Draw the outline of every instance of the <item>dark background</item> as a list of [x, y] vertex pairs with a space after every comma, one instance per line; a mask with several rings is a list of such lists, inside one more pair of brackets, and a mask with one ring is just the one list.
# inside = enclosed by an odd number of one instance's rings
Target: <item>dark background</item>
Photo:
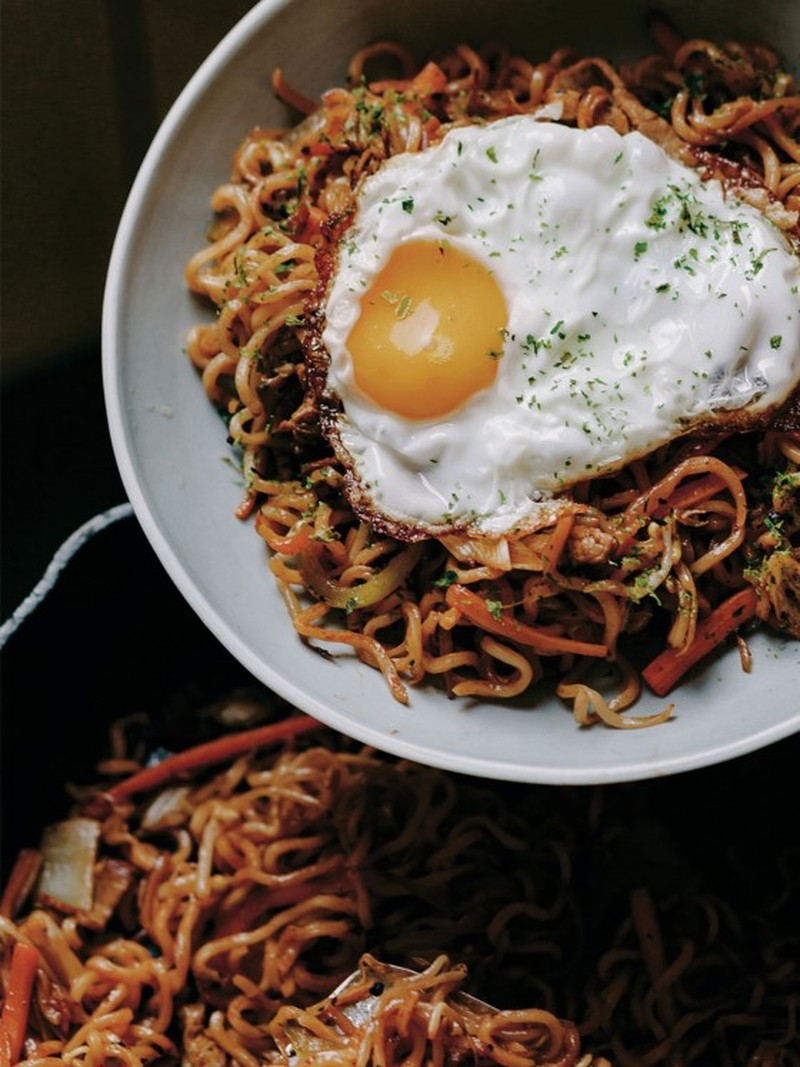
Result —
[[100, 364], [100, 321], [104, 280], [114, 234], [128, 191], [153, 134], [182, 87], [217, 42], [252, 5], [253, 0], [30, 0], [4, 0], [2, 16], [2, 341], [0, 345], [1, 432], [0, 621], [6, 619], [39, 578], [56, 549], [73, 530], [94, 514], [125, 499], [109, 444], [103, 403]]
[[[74, 530], [101, 511], [125, 501], [107, 430], [101, 379], [100, 327], [104, 279], [116, 228], [137, 169], [162, 118], [197, 66], [255, 0], [238, 0], [3, 0], [1, 49], [2, 91], [2, 302], [0, 362], [0, 624], [8, 619], [42, 576], [57, 549]], [[46, 601], [7, 642], [0, 662], [3, 868], [21, 845], [37, 843], [41, 825], [66, 810], [65, 781], [84, 779], [107, 744], [106, 724], [113, 715], [160, 701], [165, 709], [177, 700], [212, 698], [217, 690], [249, 680], [181, 601], [132, 518], [96, 537], [71, 563]]]

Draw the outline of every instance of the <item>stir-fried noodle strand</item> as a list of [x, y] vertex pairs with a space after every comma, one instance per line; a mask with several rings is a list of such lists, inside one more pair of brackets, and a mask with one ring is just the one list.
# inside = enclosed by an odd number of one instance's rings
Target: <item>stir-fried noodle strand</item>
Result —
[[[273, 88], [306, 119], [289, 131], [255, 128], [235, 152], [231, 177], [211, 198], [216, 218], [208, 243], [185, 268], [188, 286], [217, 305], [217, 320], [194, 328], [187, 346], [209, 396], [227, 418], [230, 440], [242, 450], [246, 491], [238, 515], [255, 515], [256, 529], [272, 551], [271, 564], [299, 635], [310, 641], [344, 646], [383, 673], [395, 698], [407, 701], [406, 685], [439, 676], [452, 696], [512, 697], [553, 675], [580, 723], [600, 721], [629, 728], [663, 720], [670, 711], [643, 720], [626, 713], [639, 695], [642, 654], [625, 653], [647, 643], [672, 650], [673, 660], [654, 690], [664, 696], [697, 657], [690, 654], [699, 622], [749, 583], [758, 594], [737, 625], [754, 615], [798, 636], [798, 431], [792, 417], [777, 420], [769, 432], [685, 437], [613, 475], [576, 485], [567, 495], [573, 506], [552, 526], [499, 545], [456, 535], [409, 546], [356, 516], [343, 492], [344, 473], [321, 432], [304, 349], [320, 279], [320, 261], [334, 249], [353, 209], [358, 181], [395, 153], [421, 151], [454, 127], [553, 106], [564, 123], [584, 128], [604, 123], [623, 133], [637, 128], [677, 158], [710, 173], [746, 175], [739, 192], [793, 238], [800, 232], [800, 97], [794, 80], [766, 47], [682, 39], [663, 19], [651, 23], [659, 53], [618, 66], [562, 48], [545, 61], [532, 62], [495, 45], [475, 50], [464, 44], [420, 68], [398, 43], [380, 42], [362, 50], [351, 62], [346, 88], [331, 89], [313, 103], [275, 72]], [[373, 72], [388, 63], [395, 73], [386, 79]], [[536, 630], [547, 641], [521, 639]]]
[[[649, 802], [646, 788], [569, 792], [475, 781], [377, 754], [331, 734], [303, 715], [213, 739], [155, 764], [149, 757], [160, 736], [137, 714], [112, 725], [112, 756], [100, 764], [101, 784], [72, 789], [76, 805], [70, 817], [46, 829], [40, 849], [24, 848], [9, 876], [0, 907], [0, 1046], [26, 1066], [181, 1064], [189, 1067], [302, 1063], [393, 1067], [414, 1064], [538, 1067], [739, 1065], [798, 1067], [798, 945], [794, 920], [799, 851], [781, 832], [798, 814], [788, 797], [784, 822], [768, 823], [779, 790], [770, 787], [790, 766], [773, 752], [763, 779], [743, 769], [746, 783], [761, 782], [754, 797], [727, 767], [709, 784], [654, 782]], [[181, 736], [273, 714], [261, 699], [242, 694], [199, 713], [189, 707]], [[689, 847], [688, 811], [702, 862], [680, 863], [669, 822]], [[728, 852], [707, 847], [722, 822], [736, 827]], [[501, 1010], [464, 996], [465, 988]], [[289, 1060], [289, 1047], [310, 1059]]]

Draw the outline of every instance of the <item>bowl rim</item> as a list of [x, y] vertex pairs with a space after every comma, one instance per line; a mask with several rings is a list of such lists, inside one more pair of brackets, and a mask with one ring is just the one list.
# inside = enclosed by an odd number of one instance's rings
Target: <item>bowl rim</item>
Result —
[[764, 747], [800, 731], [800, 712], [734, 739], [678, 755], [607, 762], [601, 768], [534, 762], [520, 758], [517, 762], [446, 752], [400, 736], [388, 738], [385, 731], [372, 727], [367, 719], [356, 721], [308, 693], [248, 647], [194, 583], [157, 518], [138, 475], [126, 433], [125, 402], [118, 367], [117, 341], [124, 305], [122, 286], [138, 218], [163, 151], [194, 107], [195, 99], [213, 80], [232, 54], [292, 0], [261, 0], [230, 29], [192, 75], [163, 120], [136, 175], [119, 222], [109, 262], [103, 299], [102, 324], [102, 372], [105, 403], [111, 443], [120, 475], [136, 517], [151, 547], [185, 600], [214, 635], [252, 675], [294, 705], [348, 736], [400, 757], [480, 777], [531, 783], [583, 785], [632, 781], [688, 771], [730, 759]]

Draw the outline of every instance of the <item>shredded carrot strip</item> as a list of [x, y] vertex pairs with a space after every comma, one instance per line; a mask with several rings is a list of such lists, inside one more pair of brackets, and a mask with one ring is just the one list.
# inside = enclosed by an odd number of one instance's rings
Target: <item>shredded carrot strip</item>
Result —
[[6, 995], [0, 1022], [0, 1066], [9, 1067], [19, 1061], [27, 1029], [30, 1004], [33, 986], [39, 963], [39, 951], [34, 947], [18, 941], [14, 947]]
[[428, 96], [446, 91], [447, 85], [447, 78], [444, 72], [435, 62], [430, 61], [416, 75], [410, 83], [408, 87], [409, 92], [422, 96]]
[[757, 600], [755, 590], [749, 586], [734, 594], [723, 602], [704, 619], [698, 622], [693, 641], [686, 649], [665, 649], [642, 671], [642, 677], [651, 690], [660, 697], [667, 695], [685, 673], [708, 654], [740, 626], [755, 615]]
[[33, 888], [42, 863], [42, 853], [37, 849], [23, 848], [20, 852], [9, 875], [0, 903], [0, 915], [13, 919], [15, 915]]
[[497, 619], [490, 611], [482, 597], [459, 584], [453, 584], [447, 589], [446, 598], [449, 605], [456, 608], [472, 622], [487, 631], [506, 638], [515, 643], [531, 647], [541, 655], [555, 655], [567, 653], [602, 658], [607, 656], [608, 650], [605, 645], [581, 641], [561, 636], [544, 629], [521, 623], [513, 618], [502, 614]]
[[203, 744], [166, 758], [156, 765], [148, 767], [111, 787], [105, 792], [115, 800], [122, 800], [138, 793], [154, 789], [177, 777], [186, 775], [202, 768], [234, 758], [258, 748], [319, 728], [321, 724], [308, 715], [299, 715], [268, 725], [239, 733], [226, 735], [214, 741]]
[[240, 520], [246, 520], [252, 512], [256, 502], [256, 496], [253, 492], [246, 494], [234, 511], [235, 517]]

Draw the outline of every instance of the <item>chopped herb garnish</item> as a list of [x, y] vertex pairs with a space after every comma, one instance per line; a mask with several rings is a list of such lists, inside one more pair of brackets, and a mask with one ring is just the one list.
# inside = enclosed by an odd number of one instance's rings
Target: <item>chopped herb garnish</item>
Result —
[[667, 206], [670, 199], [670, 194], [665, 194], [654, 202], [651, 214], [645, 222], [645, 225], [653, 229], [664, 229], [666, 225]]
[[697, 98], [702, 101], [706, 97], [704, 76], [701, 72], [691, 71], [685, 74], [684, 78], [684, 82], [692, 97]]
[[488, 599], [485, 602], [488, 610], [494, 619], [498, 621], [500, 620], [503, 607], [502, 600]]
[[745, 277], [749, 280], [753, 279], [760, 273], [764, 266], [764, 261], [767, 255], [777, 249], [775, 247], [766, 249], [759, 255], [753, 258], [748, 269], [745, 273]]
[[456, 572], [452, 570], [446, 570], [441, 577], [435, 580], [433, 584], [439, 588], [445, 589], [457, 581], [458, 576]]

